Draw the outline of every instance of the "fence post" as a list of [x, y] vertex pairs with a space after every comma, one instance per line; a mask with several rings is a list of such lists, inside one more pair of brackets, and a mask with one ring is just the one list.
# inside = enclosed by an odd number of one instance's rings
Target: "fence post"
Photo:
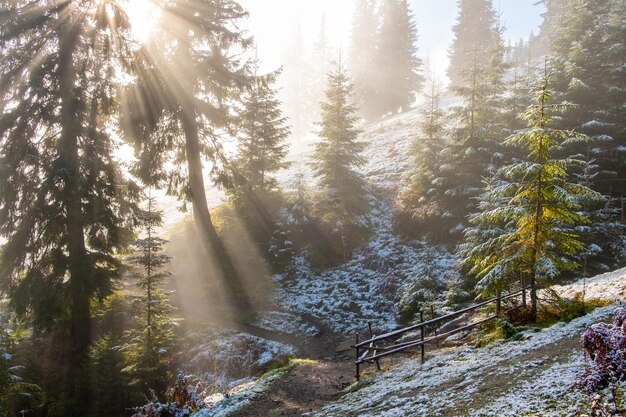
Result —
[[[368, 327], [370, 335], [370, 338], [374, 338], [374, 335], [372, 329], [371, 322], [368, 322]], [[378, 359], [375, 359], [376, 366], [378, 371], [382, 370], [381, 369]], [[374, 356], [375, 354], [376, 356], [377, 351], [375, 348], [373, 351]], [[370, 347], [374, 348], [373, 343], [370, 343]]]
[[525, 309], [527, 306], [526, 293], [525, 276], [523, 272], [520, 272], [520, 280], [522, 288], [522, 304]]
[[360, 377], [360, 373], [359, 354], [359, 347], [357, 346], [359, 343], [359, 333], [356, 333], [355, 351], [355, 355], [356, 361], [355, 359], [356, 371], [356, 380], [359, 381]]
[[496, 315], [499, 316], [500, 316], [501, 306], [501, 293], [502, 292], [498, 291], [496, 293]]
[[[425, 353], [425, 348], [424, 343], [422, 343], [420, 347], [421, 347], [421, 363], [424, 363]], [[424, 326], [422, 326], [421, 329], [421, 341], [423, 342], [424, 340]], [[423, 316], [423, 312], [424, 311], [420, 310], [420, 322], [423, 323], [424, 321]]]
[[[434, 308], [432, 304], [430, 305], [431, 315], [431, 319], [435, 319], [435, 317]], [[436, 337], [438, 336], [438, 334], [437, 329], [435, 324], [434, 333]], [[436, 341], [437, 349], [439, 349], [439, 339], [437, 338], [435, 340]]]

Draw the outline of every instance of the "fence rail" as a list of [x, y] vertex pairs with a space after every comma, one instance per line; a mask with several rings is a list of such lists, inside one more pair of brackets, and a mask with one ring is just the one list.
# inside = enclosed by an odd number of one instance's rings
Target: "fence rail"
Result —
[[[372, 330], [371, 324], [368, 323], [370, 338], [365, 340], [360, 340], [360, 336], [357, 332], [355, 344], [351, 347], [355, 350], [356, 379], [360, 380], [360, 365], [365, 364], [371, 364], [376, 363], [377, 369], [380, 370], [379, 359], [386, 356], [399, 353], [415, 347], [420, 347], [421, 359], [423, 363], [425, 355], [425, 345], [431, 342], [436, 342], [439, 346], [439, 342], [457, 333], [468, 330], [494, 319], [500, 316], [501, 312], [502, 301], [522, 295], [522, 305], [526, 306], [526, 291], [530, 288], [526, 288], [505, 295], [501, 295], [440, 317], [434, 317], [434, 311], [431, 305], [431, 320], [423, 321], [423, 312], [420, 312], [420, 323], [375, 336]], [[426, 331], [427, 327], [450, 321], [466, 313], [472, 312], [482, 307], [495, 302], [495, 314], [480, 320], [446, 332], [438, 334], [436, 328], [433, 336], [426, 337]], [[400, 336], [420, 330], [419, 339], [395, 343]], [[395, 341], [387, 346], [382, 343], [390, 340]], [[510, 311], [521, 306], [519, 305], [508, 310]]]

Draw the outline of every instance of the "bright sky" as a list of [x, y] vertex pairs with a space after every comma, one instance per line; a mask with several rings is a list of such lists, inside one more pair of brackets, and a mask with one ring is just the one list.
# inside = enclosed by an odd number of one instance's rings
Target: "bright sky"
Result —
[[[326, 15], [328, 34], [335, 47], [345, 51], [349, 45], [352, 16], [353, 0], [241, 0], [240, 2], [250, 13], [250, 18], [245, 27], [255, 36], [258, 45], [259, 55], [267, 69], [274, 69], [280, 66], [284, 50], [294, 32], [296, 25], [300, 22], [304, 36], [312, 42], [319, 30], [322, 15]], [[443, 78], [448, 61], [447, 51], [453, 39], [452, 27], [455, 23], [457, 16], [457, 0], [409, 0], [414, 14], [419, 34], [418, 55], [423, 58], [430, 57], [438, 74]], [[544, 10], [544, 5], [534, 5], [538, 0], [493, 0], [494, 8], [501, 12], [503, 22], [507, 28], [505, 37], [515, 42], [521, 38], [527, 38], [531, 31], [537, 32], [542, 20], [541, 15]]]

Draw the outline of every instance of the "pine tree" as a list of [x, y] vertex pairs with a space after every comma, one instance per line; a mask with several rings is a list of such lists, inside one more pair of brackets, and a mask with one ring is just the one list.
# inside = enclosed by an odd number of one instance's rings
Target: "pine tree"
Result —
[[376, 34], [378, 30], [378, 20], [375, 14], [375, 6], [373, 0], [358, 0], [355, 5], [355, 10], [353, 19], [351, 33], [351, 41], [348, 64], [349, 70], [354, 86], [354, 100], [356, 105], [360, 110], [361, 115], [368, 120], [374, 118], [376, 114], [375, 87], [377, 81], [376, 76], [376, 68], [373, 64], [375, 61], [375, 54]]
[[376, 111], [374, 116], [379, 116], [389, 113], [395, 113], [400, 109], [406, 112], [414, 100], [415, 93], [421, 89], [423, 78], [420, 74], [422, 64], [420, 59], [416, 57], [417, 49], [417, 29], [406, 0], [385, 0], [382, 7], [382, 23], [377, 37], [376, 48], [376, 92], [369, 106], [374, 104]]
[[234, 265], [234, 261], [219, 237], [213, 224], [206, 197], [203, 158], [211, 161], [211, 172], [215, 180], [223, 178], [223, 171], [228, 159], [223, 151], [222, 137], [233, 127], [233, 108], [236, 98], [249, 81], [249, 71], [245, 62], [241, 62], [240, 51], [250, 47], [251, 41], [237, 25], [237, 21], [247, 15], [237, 2], [229, 0], [208, 0], [199, 5], [192, 1], [159, 2], [163, 19], [173, 18], [180, 24], [169, 26], [163, 23], [157, 36], [152, 37], [150, 42], [134, 53], [134, 66], [138, 74], [137, 81], [127, 89], [124, 106], [123, 125], [126, 139], [134, 146], [138, 160], [133, 172], [148, 186], [165, 187], [169, 194], [176, 196], [185, 203], [190, 202], [199, 244], [204, 256], [219, 261], [210, 279], [223, 281], [229, 300], [244, 309], [249, 307], [241, 279]]
[[[475, 55], [474, 51], [488, 51], [493, 50], [498, 38], [498, 34], [496, 26], [497, 18], [490, 0], [459, 0], [459, 14], [456, 24], [453, 28], [455, 37], [449, 53], [450, 61], [447, 74], [452, 86], [467, 86], [469, 81], [465, 75], [470, 68], [475, 65], [480, 67], [489, 65], [490, 54]], [[478, 62], [473, 62], [475, 57]]]
[[[599, 166], [598, 176], [595, 180], [599, 190], [605, 194], [621, 197], [626, 193], [626, 166], [624, 162], [626, 153], [626, 126], [624, 122], [626, 97], [626, 73], [623, 69], [623, 64], [626, 54], [623, 39], [626, 33], [625, 5], [621, 2], [597, 2], [585, 0], [571, 0], [566, 7], [556, 9], [562, 13], [558, 20], [559, 26], [549, 26], [544, 29], [552, 35], [551, 47], [555, 56], [553, 64], [558, 70], [558, 77], [555, 81], [555, 88], [560, 99], [574, 104], [570, 110], [563, 115], [560, 126], [575, 129], [594, 138], [593, 157]], [[564, 151], [568, 153], [586, 153], [586, 144], [572, 144]], [[548, 2], [548, 7], [556, 7], [561, 3], [557, 2], [555, 6]], [[556, 13], [549, 8], [550, 13]]]
[[475, 226], [467, 232], [468, 241], [462, 247], [464, 262], [479, 279], [478, 288], [484, 293], [505, 287], [517, 273], [522, 273], [527, 279], [526, 283], [531, 289], [532, 316], [536, 318], [537, 306], [537, 284], [546, 283], [564, 271], [573, 269], [578, 266], [572, 257], [584, 250], [584, 245], [576, 234], [567, 231], [567, 227], [589, 222], [580, 212], [580, 199], [599, 196], [596, 192], [583, 185], [568, 180], [568, 169], [581, 165], [581, 160], [573, 158], [554, 159], [555, 149], [572, 140], [578, 141], [587, 140], [583, 134], [550, 128], [555, 112], [563, 112], [564, 105], [550, 104], [553, 93], [550, 88], [549, 74], [545, 73], [535, 92], [535, 103], [519, 116], [528, 122], [528, 128], [509, 137], [506, 143], [523, 147], [528, 151], [527, 160], [513, 163], [500, 169], [498, 173], [499, 182], [481, 199], [480, 212], [471, 216], [471, 223]]
[[242, 99], [242, 108], [237, 125], [239, 129], [238, 152], [237, 158], [234, 164], [236, 168], [236, 184], [247, 193], [274, 191], [278, 185], [276, 179], [272, 174], [289, 166], [285, 160], [288, 150], [288, 146], [285, 142], [289, 134], [289, 129], [286, 125], [287, 120], [282, 114], [280, 107], [281, 103], [276, 98], [277, 91], [273, 86], [280, 71], [261, 76], [257, 76], [246, 91]]
[[168, 367], [173, 342], [175, 321], [171, 317], [172, 307], [169, 301], [169, 292], [164, 289], [166, 280], [171, 277], [171, 273], [165, 269], [171, 258], [163, 252], [163, 246], [168, 242], [157, 236], [157, 229], [162, 223], [162, 213], [156, 209], [156, 200], [148, 193], [146, 210], [139, 216], [140, 225], [145, 229], [143, 237], [134, 241], [135, 254], [127, 259], [127, 263], [135, 268], [133, 276], [143, 294], [134, 300], [138, 307], [134, 327], [130, 333], [130, 342], [125, 348], [126, 360], [129, 364], [124, 370], [133, 381], [132, 385], [138, 385], [145, 394], [151, 389], [160, 396], [164, 394], [171, 376]]
[[312, 120], [309, 114], [308, 95], [309, 89], [307, 85], [308, 78], [305, 58], [302, 52], [305, 48], [301, 24], [298, 19], [290, 34], [288, 43], [283, 58], [283, 71], [279, 79], [281, 87], [279, 96], [286, 116], [289, 120], [291, 125], [291, 140], [296, 143], [301, 143], [311, 130]]
[[[626, 226], [619, 219], [618, 199], [595, 195], [584, 196], [579, 199], [580, 207], [579, 213], [585, 216], [590, 222], [577, 225], [573, 228], [573, 232], [580, 236], [581, 241], [585, 244], [585, 250], [578, 254], [577, 258], [581, 264], [583, 276], [590, 276], [590, 272], [605, 270], [611, 267], [617, 267], [623, 259], [620, 259], [620, 243], [621, 237], [626, 230]], [[577, 182], [589, 188], [596, 188], [595, 181], [598, 177], [599, 167], [595, 160], [591, 158], [591, 147], [594, 143], [589, 143], [587, 153], [583, 162], [582, 169], [573, 175]]]
[[288, 216], [287, 220], [288, 224], [299, 227], [299, 232], [303, 231], [301, 227], [312, 220], [312, 212], [313, 210], [310, 197], [310, 193], [305, 180], [305, 174], [300, 168], [296, 173], [293, 185], [293, 192], [288, 198]]
[[355, 169], [363, 164], [364, 160], [361, 154], [366, 144], [357, 140], [359, 132], [354, 126], [356, 122], [356, 108], [351, 102], [352, 87], [345, 70], [340, 61], [328, 75], [328, 84], [325, 94], [325, 100], [322, 104], [322, 120], [318, 123], [320, 140], [315, 147], [312, 165], [315, 177], [318, 181], [321, 191], [320, 199], [317, 209], [320, 213], [324, 222], [340, 229], [356, 222], [356, 216], [366, 214], [368, 207], [364, 180]]
[[454, 240], [465, 227], [466, 216], [475, 210], [483, 179], [491, 176], [508, 158], [503, 143], [504, 139], [509, 133], [505, 124], [503, 73], [506, 67], [503, 61], [504, 47], [497, 47], [483, 55], [491, 56], [489, 65], [482, 65], [479, 56], [479, 51], [475, 49], [471, 52], [469, 65], [465, 74], [467, 81], [461, 85], [450, 88], [455, 94], [463, 99], [462, 105], [451, 108], [451, 113], [457, 123], [451, 132], [451, 137], [444, 144], [438, 155], [437, 186], [427, 199], [426, 205], [439, 207], [437, 214], [441, 216], [441, 225], [451, 227], [446, 231]]
[[259, 65], [257, 60], [253, 65], [255, 69], [254, 79], [242, 97], [242, 107], [237, 125], [239, 131], [238, 154], [233, 164], [233, 181], [228, 191], [240, 218], [244, 221], [254, 237], [262, 244], [267, 244], [271, 235], [274, 231], [278, 208], [278, 185], [274, 173], [289, 166], [285, 159], [289, 148], [285, 142], [290, 132], [280, 108], [281, 103], [277, 100], [274, 85], [279, 71], [262, 76], [256, 74]]
[[111, 290], [113, 281], [119, 277], [121, 264], [116, 255], [125, 247], [133, 226], [133, 212], [137, 197], [137, 187], [123, 178], [119, 166], [113, 157], [116, 142], [110, 133], [111, 118], [116, 109], [114, 74], [126, 67], [123, 57], [128, 51], [128, 24], [120, 2], [56, 2], [40, 0], [29, 3], [2, 1], [0, 25], [1, 116], [0, 121], [0, 233], [5, 240], [0, 255], [2, 290], [7, 293], [16, 312], [33, 324], [36, 331], [58, 329], [69, 337], [71, 347], [67, 353], [70, 365], [61, 372], [62, 390], [72, 400], [66, 403], [65, 416], [82, 415], [80, 404], [88, 399], [88, 385], [77, 378], [91, 342], [91, 302], [107, 295]]
[[444, 123], [445, 112], [440, 108], [441, 90], [434, 76], [432, 76], [425, 94], [426, 104], [421, 113], [421, 121], [419, 125], [420, 134], [416, 138], [413, 144], [412, 151], [414, 162], [414, 167], [404, 181], [404, 187], [400, 195], [400, 199], [405, 210], [410, 214], [413, 219], [430, 219], [428, 227], [418, 227], [422, 233], [429, 229], [434, 231], [440, 228], [432, 224], [432, 219], [436, 217], [441, 218], [444, 209], [437, 200], [432, 198], [440, 186], [441, 177], [440, 166], [440, 155], [444, 145], [445, 138]]
[[320, 103], [324, 97], [324, 90], [326, 83], [326, 78], [329, 68], [331, 58], [330, 55], [330, 48], [327, 30], [326, 16], [323, 12], [320, 18], [319, 32], [316, 39], [311, 48], [305, 71], [305, 79], [308, 80], [307, 90], [307, 107], [306, 112], [307, 116], [311, 122], [319, 120], [320, 114]]

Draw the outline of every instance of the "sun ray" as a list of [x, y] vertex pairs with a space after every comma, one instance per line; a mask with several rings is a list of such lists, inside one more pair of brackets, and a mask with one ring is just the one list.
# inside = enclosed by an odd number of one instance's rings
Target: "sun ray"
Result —
[[158, 21], [161, 17], [161, 8], [152, 0], [128, 0], [122, 3], [122, 6], [127, 15], [130, 22], [133, 35], [139, 43], [145, 43], [153, 32], [156, 30]]

